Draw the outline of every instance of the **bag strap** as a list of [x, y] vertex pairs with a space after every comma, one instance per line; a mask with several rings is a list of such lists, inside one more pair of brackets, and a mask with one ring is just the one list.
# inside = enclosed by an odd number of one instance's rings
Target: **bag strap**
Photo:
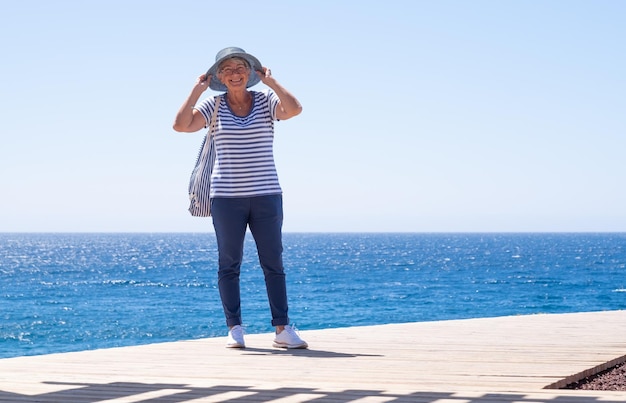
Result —
[[214, 135], [215, 131], [216, 118], [219, 110], [219, 108], [221, 101], [221, 96], [217, 96], [215, 101], [215, 105], [214, 108], [209, 127], [209, 130], [207, 134], [208, 140], [210, 140], [210, 136]]
[[208, 131], [206, 135], [204, 140], [203, 145], [199, 153], [195, 168], [194, 169], [194, 173], [192, 173], [192, 182], [190, 188], [190, 194], [196, 194], [199, 180], [196, 172], [202, 173], [204, 170], [204, 165], [208, 162], [209, 154], [211, 147], [211, 136], [213, 136], [215, 131], [216, 119], [221, 99], [221, 95], [216, 98], [215, 104]]

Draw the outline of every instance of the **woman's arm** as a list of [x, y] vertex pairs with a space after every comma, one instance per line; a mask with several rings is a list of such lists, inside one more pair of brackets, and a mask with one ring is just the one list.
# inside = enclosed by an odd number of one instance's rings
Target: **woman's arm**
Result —
[[194, 108], [195, 105], [202, 94], [207, 89], [210, 82], [211, 76], [207, 76], [204, 74], [199, 76], [190, 94], [179, 110], [177, 114], [173, 125], [173, 129], [178, 132], [194, 132], [200, 130], [206, 125], [206, 121], [203, 115]]
[[280, 101], [277, 106], [276, 113], [276, 118], [279, 120], [286, 120], [295, 116], [301, 113], [302, 107], [297, 98], [276, 81], [273, 77], [269, 68], [264, 67], [262, 72], [258, 71], [256, 72], [259, 76], [262, 82], [274, 91], [278, 97]]

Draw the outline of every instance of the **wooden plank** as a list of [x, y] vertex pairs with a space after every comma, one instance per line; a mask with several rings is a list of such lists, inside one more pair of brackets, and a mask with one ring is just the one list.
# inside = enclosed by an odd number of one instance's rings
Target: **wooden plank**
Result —
[[546, 402], [557, 399], [559, 403], [580, 402], [581, 397], [607, 402], [626, 401], [626, 393], [556, 390], [545, 387], [559, 387], [603, 368], [626, 360], [626, 311], [601, 312], [551, 315], [537, 315], [414, 323], [307, 331], [300, 332], [311, 346], [309, 350], [279, 350], [272, 347], [272, 334], [246, 335], [247, 348], [242, 350], [224, 349], [224, 338], [217, 338], [29, 357], [19, 357], [0, 360], [0, 402], [106, 402], [110, 403], [148, 401], [168, 402], [265, 401], [384, 402], [388, 401], [461, 402]]

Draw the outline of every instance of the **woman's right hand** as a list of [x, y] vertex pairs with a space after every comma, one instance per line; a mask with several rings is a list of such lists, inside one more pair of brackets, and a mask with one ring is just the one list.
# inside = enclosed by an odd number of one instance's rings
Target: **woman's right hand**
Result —
[[212, 75], [207, 74], [203, 74], [198, 77], [196, 81], [195, 88], [197, 88], [201, 90], [201, 92], [207, 91], [205, 90], [209, 88], [210, 81], [211, 83]]

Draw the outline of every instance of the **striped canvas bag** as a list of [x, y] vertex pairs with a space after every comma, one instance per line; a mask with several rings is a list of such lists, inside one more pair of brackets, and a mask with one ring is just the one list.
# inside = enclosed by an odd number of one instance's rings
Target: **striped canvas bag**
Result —
[[192, 216], [201, 217], [208, 217], [211, 215], [210, 208], [210, 196], [211, 176], [215, 160], [216, 154], [214, 141], [216, 120], [221, 99], [221, 96], [217, 96], [215, 105], [208, 131], [201, 146], [196, 163], [191, 175], [188, 190], [190, 201], [189, 211]]

